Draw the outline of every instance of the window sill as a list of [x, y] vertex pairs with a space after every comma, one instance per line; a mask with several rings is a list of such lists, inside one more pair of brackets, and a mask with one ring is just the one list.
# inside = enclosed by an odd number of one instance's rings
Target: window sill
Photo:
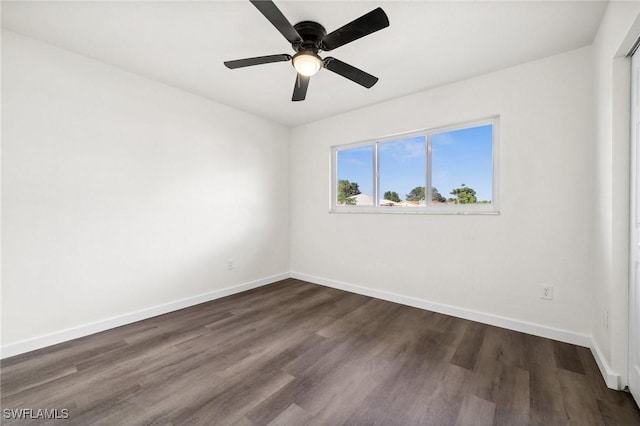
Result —
[[404, 215], [486, 215], [490, 215], [494, 216], [501, 215], [500, 211], [496, 209], [489, 209], [467, 210], [463, 211], [457, 210], [416, 209], [404, 209], [382, 208], [368, 208], [336, 208], [328, 210], [330, 214], [359, 214]]

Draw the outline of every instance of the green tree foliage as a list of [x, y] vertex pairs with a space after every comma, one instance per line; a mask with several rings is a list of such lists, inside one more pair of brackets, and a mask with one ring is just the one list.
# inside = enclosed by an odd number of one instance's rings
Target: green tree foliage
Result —
[[411, 201], [421, 201], [425, 200], [425, 187], [416, 187], [411, 190], [409, 194], [406, 194], [406, 200]]
[[348, 180], [338, 180], [338, 188], [339, 192], [344, 193], [348, 197], [349, 197], [361, 194], [361, 192], [359, 189], [359, 184], [355, 182], [351, 182]]
[[400, 202], [401, 200], [397, 192], [393, 191], [386, 191], [383, 196], [384, 199], [396, 202]]
[[348, 180], [338, 180], [338, 203], [345, 205], [355, 205], [356, 203], [354, 196], [360, 194], [359, 185], [355, 182], [351, 182]]
[[442, 203], [446, 202], [446, 198], [440, 194], [436, 187], [432, 187], [432, 201], [434, 202], [438, 202]]
[[477, 202], [476, 192], [472, 188], [464, 186], [466, 184], [462, 184], [460, 188], [456, 188], [451, 191], [450, 194], [456, 196], [456, 198], [451, 200], [457, 204], [472, 204]]

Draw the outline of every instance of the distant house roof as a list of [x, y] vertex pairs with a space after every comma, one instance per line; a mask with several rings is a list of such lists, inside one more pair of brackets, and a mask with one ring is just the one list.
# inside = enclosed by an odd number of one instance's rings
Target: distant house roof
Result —
[[[378, 201], [380, 206], [394, 206], [411, 207], [415, 207], [425, 205], [425, 201], [412, 201], [404, 200], [397, 202], [390, 200], [386, 199], [382, 199]], [[360, 206], [374, 206], [374, 200], [372, 195], [364, 194], [363, 193], [350, 197], [355, 201], [355, 205]]]
[[363, 194], [362, 193], [352, 197], [355, 199], [356, 205], [368, 206], [372, 206], [373, 204], [373, 198], [371, 195]]

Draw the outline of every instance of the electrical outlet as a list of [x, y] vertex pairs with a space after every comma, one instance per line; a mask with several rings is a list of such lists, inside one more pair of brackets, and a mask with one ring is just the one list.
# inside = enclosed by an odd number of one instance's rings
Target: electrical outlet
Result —
[[548, 286], [550, 285], [543, 284], [542, 287], [540, 298], [543, 299], [549, 300], [553, 300], [553, 286]]
[[234, 260], [232, 259], [227, 259], [227, 269], [230, 270], [234, 269]]

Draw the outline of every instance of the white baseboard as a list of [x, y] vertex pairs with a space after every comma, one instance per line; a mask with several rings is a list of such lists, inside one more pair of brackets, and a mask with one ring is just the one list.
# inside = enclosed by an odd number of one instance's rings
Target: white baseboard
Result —
[[318, 277], [296, 272], [291, 272], [290, 277], [317, 284], [367, 296], [402, 304], [495, 326], [555, 340], [589, 348], [593, 355], [608, 388], [618, 390], [622, 390], [621, 376], [612, 371], [595, 341], [591, 336], [529, 322], [486, 313], [399, 294], [365, 287], [334, 280]]
[[305, 281], [380, 299], [457, 317], [495, 326], [551, 339], [586, 347], [591, 347], [591, 336], [520, 320], [454, 306], [386, 291], [373, 289], [356, 285], [291, 271], [291, 277]]
[[620, 375], [612, 371], [610, 367], [596, 342], [592, 336], [590, 347], [592, 353], [595, 359], [599, 369], [608, 388], [616, 390], [620, 390], [624, 389]]
[[404, 295], [295, 272], [276, 275], [229, 287], [122, 315], [5, 345], [0, 348], [0, 359], [6, 358], [100, 332], [224, 297], [276, 282], [288, 278], [293, 278], [354, 293], [402, 304], [495, 326], [590, 348], [607, 386], [612, 389], [620, 390], [622, 385], [621, 376], [611, 370], [596, 342], [591, 336], [529, 322], [514, 319]]
[[0, 359], [6, 358], [45, 347], [93, 334], [153, 317], [213, 300], [276, 282], [290, 277], [289, 273], [284, 273], [236, 285], [156, 306], [90, 323], [5, 345], [0, 348]]

